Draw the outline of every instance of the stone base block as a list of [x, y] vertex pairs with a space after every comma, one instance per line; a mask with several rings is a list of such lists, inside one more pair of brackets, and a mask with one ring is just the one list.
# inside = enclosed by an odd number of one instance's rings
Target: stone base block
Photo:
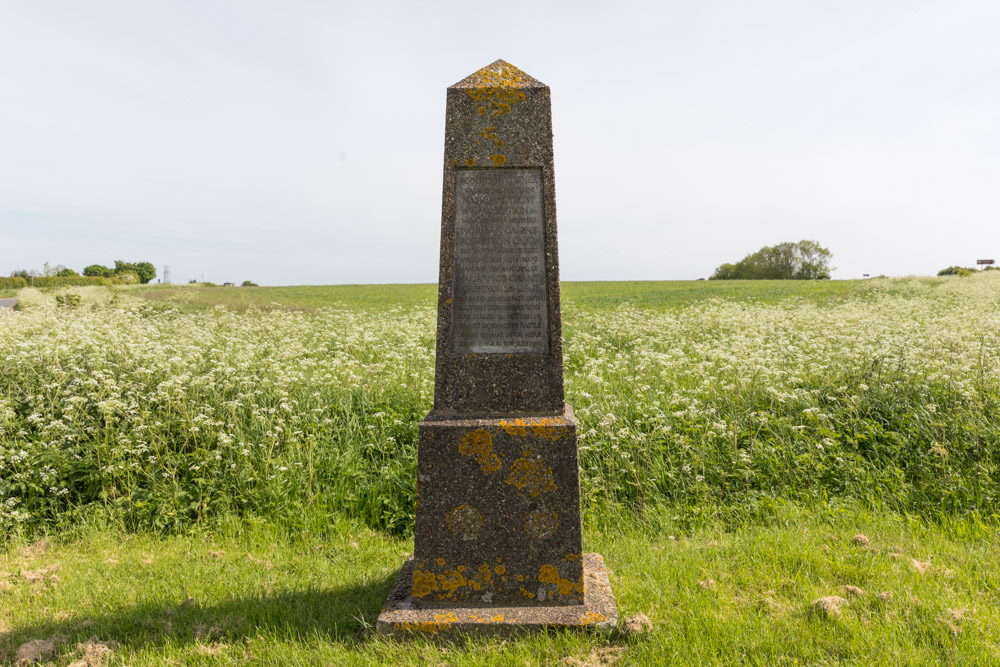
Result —
[[453, 607], [579, 606], [583, 601], [582, 532], [581, 527], [576, 422], [570, 407], [565, 404], [562, 416], [489, 418], [443, 416], [433, 412], [420, 424], [415, 517], [413, 591], [418, 606], [430, 608]]
[[418, 608], [412, 595], [414, 558], [405, 562], [377, 620], [377, 629], [380, 634], [398, 638], [404, 638], [416, 635], [448, 636], [467, 635], [508, 635], [550, 629], [585, 629], [609, 631], [617, 625], [618, 613], [603, 558], [597, 553], [585, 553], [583, 558], [584, 570], [584, 604], [578, 605], [515, 607], [462, 607]]

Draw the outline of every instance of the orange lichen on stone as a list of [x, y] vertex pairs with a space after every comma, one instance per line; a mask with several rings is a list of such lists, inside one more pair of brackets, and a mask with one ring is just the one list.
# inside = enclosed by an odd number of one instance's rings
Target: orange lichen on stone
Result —
[[434, 621], [412, 622], [394, 623], [393, 627], [398, 630], [402, 630], [410, 632], [416, 632], [437, 633], [438, 631], [447, 629], [452, 624], [460, 620], [453, 612], [448, 612], [441, 614], [434, 614]]
[[491, 621], [496, 623], [503, 622], [504, 618], [503, 614], [501, 613], [496, 615], [491, 618]]
[[499, 147], [503, 147], [504, 141], [496, 133], [496, 126], [488, 126], [480, 130], [479, 137], [492, 142]]
[[577, 620], [580, 625], [591, 625], [602, 621], [607, 620], [607, 616], [598, 612], [590, 611], [582, 617]]
[[445, 596], [452, 597], [457, 590], [467, 584], [465, 577], [456, 569], [449, 570], [444, 573], [437, 576], [439, 582], [440, 588]]
[[530, 430], [536, 437], [555, 441], [564, 437], [569, 433], [565, 426], [565, 420], [556, 418], [522, 419], [518, 418], [510, 422], [502, 421], [501, 426], [508, 434], [518, 436], [526, 436]]
[[493, 162], [495, 166], [503, 166], [506, 162], [506, 156], [499, 154], [489, 155], [491, 161]]
[[423, 597], [437, 590], [437, 580], [435, 576], [432, 572], [424, 571], [418, 569], [413, 571], [413, 580], [412, 593], [414, 597]]
[[532, 497], [536, 497], [544, 493], [556, 491], [557, 489], [551, 467], [544, 464], [539, 457], [522, 457], [517, 459], [511, 467], [511, 471], [506, 481], [507, 484], [515, 486], [519, 490], [526, 490]]
[[540, 567], [539, 572], [539, 582], [554, 585], [558, 588], [557, 594], [562, 595], [569, 595], [573, 593], [583, 593], [583, 585], [582, 580], [578, 583], [572, 581], [561, 577], [556, 567], [550, 564], [545, 564]]
[[459, 445], [459, 452], [464, 455], [475, 457], [483, 473], [487, 474], [497, 471], [502, 467], [502, 463], [498, 456], [492, 452], [492, 435], [484, 429], [476, 429], [466, 434]]
[[440, 566], [444, 566], [446, 561], [442, 558], [438, 558], [436, 561], [437, 565]]
[[509, 114], [513, 105], [526, 98], [525, 93], [519, 89], [526, 81], [522, 71], [507, 63], [500, 63], [482, 68], [473, 75], [474, 82], [472, 87], [465, 91], [474, 100], [480, 103], [477, 110], [480, 115], [484, 115], [489, 111], [493, 117]]
[[467, 167], [474, 167], [475, 165], [475, 158], [468, 158], [465, 163]]
[[501, 575], [505, 574], [506, 570], [505, 566], [501, 565], [497, 565], [494, 569], [494, 570], [497, 575]]
[[500, 421], [501, 428], [510, 435], [517, 436], [525, 436], [528, 432], [524, 425], [525, 421], [524, 419], [516, 419], [512, 422], [504, 421]]

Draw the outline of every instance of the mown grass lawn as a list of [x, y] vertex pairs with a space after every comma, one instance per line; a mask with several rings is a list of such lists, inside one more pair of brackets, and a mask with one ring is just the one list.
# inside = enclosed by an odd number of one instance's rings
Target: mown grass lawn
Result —
[[[404, 555], [411, 550], [417, 424], [430, 408], [433, 393], [434, 287], [429, 285], [244, 288], [198, 287], [80, 288], [81, 306], [58, 306], [53, 292], [20, 290], [23, 311], [0, 324], [0, 663], [32, 654], [57, 664], [561, 664], [1000, 664], [1000, 511], [1000, 276], [964, 278], [802, 282], [567, 283], [563, 287], [567, 398], [578, 416], [586, 550], [604, 554], [623, 617], [646, 614], [653, 628], [641, 634], [557, 634], [502, 640], [393, 643], [372, 634], [371, 627]], [[840, 612], [818, 613], [813, 602], [832, 597]]]
[[[316, 520], [314, 530], [290, 531], [267, 521], [227, 519], [212, 529], [168, 537], [89, 526], [36, 545], [11, 543], [0, 561], [0, 654], [13, 661], [19, 650], [52, 648], [42, 657], [66, 665], [104, 643], [106, 664], [395, 664], [408, 665], [699, 664], [751, 665], [798, 664], [997, 664], [1000, 659], [1000, 563], [996, 557], [997, 530], [963, 522], [932, 526], [923, 521], [846, 511], [829, 517], [804, 512], [779, 525], [673, 535], [652, 533], [636, 525], [616, 529], [609, 520], [588, 528], [585, 547], [604, 553], [623, 615], [643, 613], [652, 621], [652, 630], [642, 635], [561, 633], [521, 638], [399, 643], [376, 636], [371, 629], [398, 565], [411, 548], [411, 542], [337, 520]], [[813, 609], [813, 602], [828, 595], [844, 598], [839, 616], [824, 616]]]

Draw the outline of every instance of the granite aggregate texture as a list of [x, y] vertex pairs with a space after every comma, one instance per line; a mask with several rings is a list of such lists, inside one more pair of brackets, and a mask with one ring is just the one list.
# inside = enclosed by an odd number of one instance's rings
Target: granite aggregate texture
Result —
[[377, 620], [376, 627], [380, 634], [399, 639], [405, 639], [418, 635], [449, 640], [461, 635], [484, 636], [510, 636], [549, 629], [572, 629], [588, 631], [609, 632], [618, 625], [619, 613], [611, 589], [608, 571], [600, 554], [584, 553], [583, 558], [585, 572], [586, 594], [582, 604], [566, 606], [507, 607], [497, 606], [491, 608], [471, 607], [442, 608], [418, 608], [409, 593], [410, 581], [415, 564], [414, 558], [405, 562]]
[[561, 416], [533, 418], [467, 418], [441, 417], [432, 412], [420, 425], [414, 557], [417, 561], [416, 575], [427, 583], [414, 594], [418, 600], [438, 607], [475, 604], [498, 604], [504, 606], [573, 605], [582, 603], [582, 544], [576, 422], [568, 404]]
[[448, 88], [442, 211], [434, 408], [419, 426], [414, 555], [401, 569], [378, 622], [378, 632], [398, 637], [420, 634], [506, 634], [552, 627], [608, 629], [617, 623], [618, 614], [602, 557], [583, 553], [576, 418], [564, 397], [561, 323], [550, 95], [549, 87], [500, 59]]
[[[440, 414], [492, 416], [527, 415], [558, 415], [563, 412], [564, 396], [559, 275], [550, 95], [550, 88], [500, 59], [448, 88], [443, 190], [434, 409]], [[548, 295], [548, 351], [543, 354], [458, 354], [451, 351], [452, 309], [454, 286], [454, 262], [457, 170], [462, 169], [512, 169], [538, 168], [542, 176], [542, 199], [545, 245], [545, 278]]]

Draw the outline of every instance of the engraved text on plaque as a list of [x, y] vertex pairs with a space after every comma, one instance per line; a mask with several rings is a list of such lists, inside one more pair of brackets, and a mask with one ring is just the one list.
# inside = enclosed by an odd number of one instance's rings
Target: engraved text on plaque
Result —
[[546, 353], [548, 349], [548, 328], [541, 170], [533, 168], [519, 169], [459, 169], [457, 173], [455, 229], [453, 305], [451, 351], [459, 353]]

